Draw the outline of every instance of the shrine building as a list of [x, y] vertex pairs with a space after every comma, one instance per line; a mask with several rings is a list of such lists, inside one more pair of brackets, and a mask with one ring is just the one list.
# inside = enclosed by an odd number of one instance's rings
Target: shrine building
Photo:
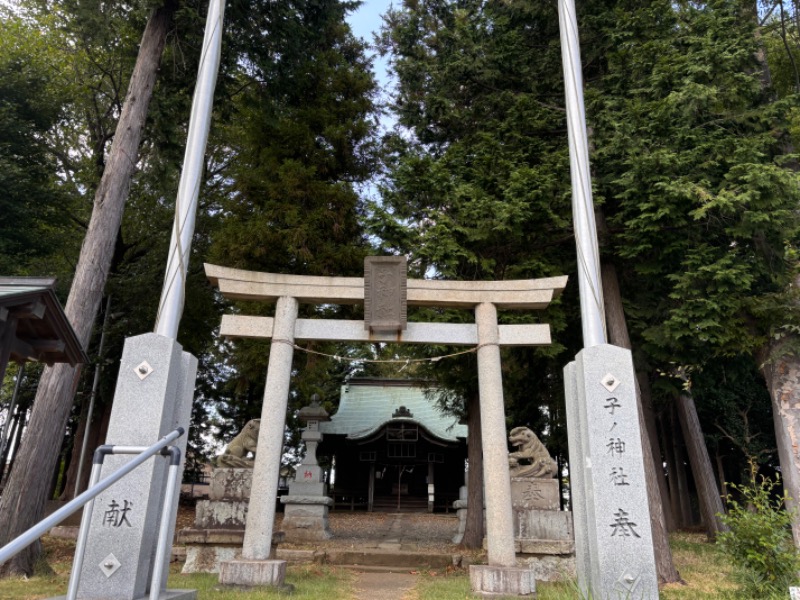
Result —
[[444, 512], [452, 510], [452, 503], [458, 499], [459, 488], [465, 484], [465, 463], [467, 456], [467, 426], [460, 423], [457, 417], [443, 413], [432, 399], [426, 398], [424, 382], [393, 379], [352, 379], [342, 387], [339, 408], [329, 422], [320, 423], [319, 428], [324, 435], [317, 456], [330, 458], [335, 474], [329, 495], [334, 498], [334, 510], [358, 510], [396, 512]]

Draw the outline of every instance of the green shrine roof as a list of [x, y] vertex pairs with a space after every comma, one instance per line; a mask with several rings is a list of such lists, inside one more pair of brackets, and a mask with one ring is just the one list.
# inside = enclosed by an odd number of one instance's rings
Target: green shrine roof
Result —
[[371, 379], [369, 380], [352, 380], [341, 388], [340, 403], [337, 413], [331, 416], [330, 422], [319, 423], [319, 430], [325, 434], [345, 435], [349, 439], [357, 440], [369, 437], [377, 433], [387, 422], [417, 423], [426, 429], [429, 433], [443, 441], [454, 442], [467, 437], [467, 426], [459, 423], [456, 417], [442, 413], [433, 400], [428, 400], [420, 383], [407, 380], [389, 380]]

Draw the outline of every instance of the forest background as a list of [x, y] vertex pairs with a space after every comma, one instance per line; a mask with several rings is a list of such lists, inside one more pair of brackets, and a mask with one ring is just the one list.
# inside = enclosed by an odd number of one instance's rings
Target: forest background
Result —
[[[382, 33], [370, 44], [354, 37], [346, 18], [359, 3], [335, 0], [233, 0], [227, 6], [222, 58], [179, 342], [201, 361], [191, 429], [189, 475], [209, 456], [209, 438], [224, 442], [260, 413], [269, 345], [258, 341], [221, 341], [216, 334], [223, 311], [269, 314], [270, 306], [224, 302], [204, 279], [203, 262], [252, 270], [305, 275], [360, 276], [366, 254], [405, 254], [412, 276], [472, 280], [572, 276], [566, 294], [542, 314], [502, 314], [502, 322], [550, 322], [555, 343], [548, 348], [503, 350], [504, 388], [509, 426], [527, 425], [537, 432], [562, 466], [567, 458], [562, 370], [581, 347], [558, 22], [555, 1], [408, 0], [386, 12]], [[586, 0], [578, 4], [594, 189], [611, 341], [633, 349], [652, 462], [649, 469], [665, 530], [703, 523], [712, 536], [718, 528], [713, 508], [730, 483], [748, 482], [753, 470], [774, 475], [794, 454], [783, 445], [785, 392], [799, 394], [797, 283], [799, 186], [795, 150], [800, 134], [800, 11], [795, 1]], [[88, 434], [91, 448], [104, 440], [124, 337], [152, 330], [162, 279], [207, 6], [191, 1], [22, 0], [0, 12], [0, 275], [55, 275], [65, 304], [109, 164], [134, 64], [145, 47], [144, 26], [160, 16], [164, 42], [118, 229], [108, 252], [109, 268], [86, 334], [91, 363], [77, 373], [62, 427], [57, 418], [53, 451], [27, 450], [46, 474], [43, 490], [28, 489], [23, 472], [2, 475], [15, 497], [68, 498], [75, 491], [80, 441]], [[444, 347], [355, 346], [315, 342], [295, 356], [286, 448], [299, 445], [296, 411], [316, 392], [333, 413], [342, 383], [354, 376], [421, 377], [446, 390], [436, 400], [466, 418], [476, 435], [477, 372], [473, 356], [421, 363], [412, 370], [363, 360], [438, 356]], [[17, 411], [7, 417], [12, 437], [0, 465], [26, 451], [41, 368], [27, 366]], [[381, 91], [371, 68], [370, 45], [388, 60], [396, 86]], [[411, 320], [471, 321], [467, 312], [427, 310], [410, 314]], [[358, 317], [353, 307], [303, 308], [306, 317]], [[102, 369], [95, 417], [86, 422], [94, 369]], [[14, 529], [6, 495], [0, 507], [0, 538]], [[3, 403], [11, 397], [14, 369], [1, 388]], [[104, 321], [108, 338], [102, 356], [97, 351]], [[397, 121], [388, 132], [378, 125], [385, 114]], [[348, 356], [353, 362], [328, 359], [323, 354]]]

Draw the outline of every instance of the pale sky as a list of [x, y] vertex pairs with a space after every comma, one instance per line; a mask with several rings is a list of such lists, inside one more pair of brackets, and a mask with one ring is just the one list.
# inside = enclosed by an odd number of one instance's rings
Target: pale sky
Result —
[[[392, 5], [392, 0], [364, 0], [361, 6], [353, 13], [347, 19], [355, 35], [370, 44], [373, 44], [373, 34], [378, 32], [382, 22], [381, 17]], [[379, 86], [385, 91], [389, 83], [389, 77], [387, 71], [387, 61], [375, 55], [373, 66]], [[371, 54], [375, 54], [374, 50]]]

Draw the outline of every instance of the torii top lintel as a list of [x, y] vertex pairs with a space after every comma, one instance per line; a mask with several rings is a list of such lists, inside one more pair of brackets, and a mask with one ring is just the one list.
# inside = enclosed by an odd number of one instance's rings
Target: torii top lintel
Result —
[[[364, 300], [364, 278], [348, 277], [303, 276], [256, 272], [219, 266], [205, 263], [205, 271], [208, 278], [226, 298], [272, 302], [283, 296], [295, 297], [300, 303], [317, 304], [362, 304]], [[407, 279], [407, 300], [409, 305], [458, 308], [473, 308], [479, 304], [491, 303], [501, 309], [543, 309], [564, 290], [568, 276], [524, 280], [482, 281], [460, 281]]]

